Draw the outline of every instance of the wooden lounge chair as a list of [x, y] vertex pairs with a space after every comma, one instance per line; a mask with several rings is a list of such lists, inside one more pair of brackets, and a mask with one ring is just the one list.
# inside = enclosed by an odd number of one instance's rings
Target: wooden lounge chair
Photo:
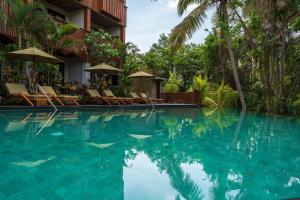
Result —
[[122, 104], [124, 103], [122, 102], [117, 98], [114, 98], [101, 96], [97, 90], [87, 89], [86, 88], [86, 92], [90, 98], [86, 101], [88, 102], [103, 103], [104, 103], [108, 105], [117, 104], [119, 105]]
[[103, 91], [104, 95], [107, 97], [119, 99], [123, 104], [133, 104], [135, 102], [133, 98], [117, 97], [115, 96], [111, 90], [107, 89]]
[[31, 106], [37, 105], [39, 102], [43, 105], [44, 104], [48, 104], [48, 99], [43, 95], [33, 95], [29, 94], [29, 93], [24, 85], [20, 84], [6, 83], [5, 86], [8, 92], [8, 96], [2, 101], [2, 104], [4, 104], [8, 102], [10, 100], [16, 99], [21, 100], [25, 102]]
[[163, 99], [152, 98], [147, 96], [148, 95], [144, 93], [140, 93], [141, 98], [146, 99], [149, 101], [147, 102], [153, 101], [151, 102], [158, 103], [164, 103], [165, 100]]
[[74, 104], [78, 106], [79, 106], [79, 103], [77, 101], [80, 99], [76, 96], [62, 95], [57, 95], [53, 88], [49, 86], [41, 86], [41, 87], [44, 91], [45, 93], [51, 97], [60, 104], [62, 105], [67, 104]]
[[130, 92], [131, 97], [137, 102], [144, 104], [148, 104], [148, 100], [144, 98], [142, 98], [139, 96], [138, 95], [136, 92]]

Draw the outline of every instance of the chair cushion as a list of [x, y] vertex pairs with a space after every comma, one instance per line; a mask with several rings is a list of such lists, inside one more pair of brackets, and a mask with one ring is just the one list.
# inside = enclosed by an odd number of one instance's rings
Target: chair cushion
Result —
[[79, 99], [79, 97], [77, 96], [64, 95], [60, 95], [57, 97], [61, 98], [70, 99]]
[[132, 92], [130, 92], [131, 96], [134, 98], [138, 98], [140, 97], [136, 94], [138, 93]]
[[148, 98], [148, 96], [144, 93], [142, 93], [140, 94], [142, 98]]
[[111, 97], [115, 97], [115, 96], [112, 92], [111, 90], [105, 90], [103, 91], [105, 95], [106, 96]]
[[57, 95], [53, 88], [49, 86], [41, 86], [41, 87], [47, 95], [56, 96], [57, 96]]
[[86, 90], [88, 95], [91, 97], [101, 97], [101, 96], [97, 90], [94, 90], [88, 89]]
[[31, 95], [28, 92], [28, 91], [24, 85], [22, 84], [6, 83], [5, 86], [6, 87], [9, 94], [17, 94], [21, 93], [27, 96]]

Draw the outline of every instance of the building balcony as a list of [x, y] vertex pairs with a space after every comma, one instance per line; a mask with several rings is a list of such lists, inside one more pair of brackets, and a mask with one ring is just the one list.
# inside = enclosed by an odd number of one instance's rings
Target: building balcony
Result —
[[[0, 20], [0, 37], [6, 39], [8, 39], [12, 41], [16, 41], [17, 37], [17, 32], [13, 29], [9, 27], [6, 26], [3, 20]], [[0, 8], [2, 11], [2, 12], [11, 17], [12, 17], [12, 14], [8, 5], [6, 2], [0, 0]]]
[[92, 0], [91, 6], [92, 10], [94, 10], [110, 17], [111, 17], [120, 22], [120, 25], [126, 26], [126, 4], [125, 0]]
[[119, 23], [119, 25], [125, 26], [126, 24], [126, 1], [124, 0], [44, 0], [44, 1], [54, 5], [63, 9], [67, 11], [73, 11], [77, 9], [84, 8], [89, 8], [93, 11], [97, 13], [100, 13], [109, 17], [113, 19]]

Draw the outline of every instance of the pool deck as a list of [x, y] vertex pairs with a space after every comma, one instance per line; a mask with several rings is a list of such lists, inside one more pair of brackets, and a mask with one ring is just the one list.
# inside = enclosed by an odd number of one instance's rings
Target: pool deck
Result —
[[[134, 105], [110, 105], [112, 106], [104, 105], [83, 105], [77, 106], [69, 105], [61, 106], [57, 106], [58, 111], [75, 110], [113, 110], [136, 109], [152, 109], [153, 107], [154, 106], [147, 104], [148, 105], [136, 104]], [[0, 111], [11, 111], [15, 110], [20, 111], [38, 111], [53, 110], [53, 107], [49, 106], [38, 106], [34, 107], [26, 106], [0, 106]], [[155, 109], [172, 109], [197, 108], [197, 106], [192, 104], [155, 104]]]

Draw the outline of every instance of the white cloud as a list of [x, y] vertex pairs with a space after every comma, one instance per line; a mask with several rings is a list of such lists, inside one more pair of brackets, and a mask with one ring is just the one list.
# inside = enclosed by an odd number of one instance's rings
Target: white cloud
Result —
[[168, 0], [167, 5], [169, 9], [176, 9], [177, 7], [178, 1], [180, 0]]

